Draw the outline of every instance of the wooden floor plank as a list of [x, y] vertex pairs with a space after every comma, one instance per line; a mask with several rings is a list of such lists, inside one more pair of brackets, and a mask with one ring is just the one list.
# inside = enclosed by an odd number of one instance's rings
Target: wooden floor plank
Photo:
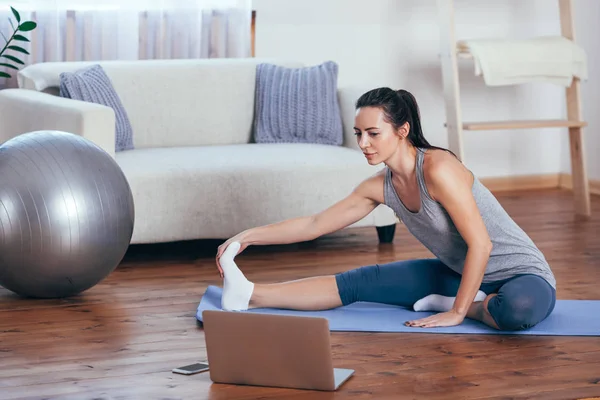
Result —
[[[69, 299], [53, 300], [23, 299], [0, 287], [0, 399], [164, 398], [173, 399], [256, 399], [348, 399], [385, 398], [468, 399], [525, 398], [555, 399], [600, 397], [600, 337], [564, 337], [504, 335], [458, 335], [407, 333], [335, 332], [331, 335], [333, 363], [336, 367], [356, 369], [356, 374], [335, 393], [216, 384], [211, 382], [207, 373], [190, 376], [173, 375], [171, 369], [206, 357], [203, 329], [195, 321], [196, 308], [207, 285], [221, 285], [213, 260], [220, 240], [132, 246], [120, 266], [106, 279], [81, 295]], [[498, 193], [501, 203], [544, 253], [558, 278], [558, 299], [600, 299], [600, 197], [592, 198], [592, 219], [584, 220], [574, 217], [571, 192], [558, 190]], [[374, 228], [358, 228], [341, 231], [310, 242], [281, 246], [249, 247], [236, 259], [249, 279], [258, 282], [274, 282], [335, 273], [364, 265], [432, 256], [402, 225], [398, 225], [394, 243], [379, 245]]]

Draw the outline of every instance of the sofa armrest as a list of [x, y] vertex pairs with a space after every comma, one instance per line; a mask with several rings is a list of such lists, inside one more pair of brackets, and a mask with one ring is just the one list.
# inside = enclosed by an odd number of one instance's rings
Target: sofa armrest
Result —
[[33, 90], [23, 89], [6, 89], [0, 91], [0, 144], [21, 134], [41, 130], [55, 130], [67, 132], [79, 135], [89, 140], [103, 149], [114, 158], [115, 154], [115, 114], [112, 108], [97, 104], [64, 98]]
[[357, 143], [356, 137], [354, 134], [354, 124], [356, 111], [355, 108], [355, 104], [359, 97], [369, 89], [352, 86], [350, 87], [342, 87], [338, 88], [338, 99], [340, 106], [340, 110], [342, 118], [343, 132], [344, 135], [343, 146], [358, 150], [360, 149]]

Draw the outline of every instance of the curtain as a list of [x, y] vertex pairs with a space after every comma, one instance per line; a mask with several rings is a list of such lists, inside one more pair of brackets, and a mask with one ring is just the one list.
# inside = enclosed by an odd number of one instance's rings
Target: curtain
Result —
[[[53, 61], [90, 61], [118, 59], [122, 60], [184, 58], [228, 58], [249, 57], [251, 53], [251, 0], [14, 0], [10, 1], [0, 0], [0, 33], [9, 38], [13, 31], [9, 18], [16, 22], [10, 8], [14, 7], [20, 14], [22, 21], [31, 20], [37, 22], [37, 28], [23, 34], [31, 41], [14, 43], [28, 50], [29, 55], [11, 52], [5, 53], [17, 56], [26, 64]], [[0, 71], [8, 72], [15, 78], [17, 71], [0, 66]], [[13, 86], [1, 78], [0, 86]], [[0, 48], [4, 47], [5, 39], [0, 36]], [[11, 62], [1, 58], [0, 63]]]

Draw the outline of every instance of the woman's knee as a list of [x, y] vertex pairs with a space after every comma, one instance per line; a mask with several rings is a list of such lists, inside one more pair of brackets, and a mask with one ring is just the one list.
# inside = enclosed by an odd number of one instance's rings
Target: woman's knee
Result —
[[519, 282], [514, 282], [510, 281], [501, 288], [497, 295], [488, 302], [488, 310], [498, 326], [502, 330], [512, 331], [528, 329], [536, 325], [543, 320], [550, 314], [554, 307], [555, 301], [555, 294], [554, 289], [541, 278], [534, 276], [522, 276]]
[[510, 331], [526, 329], [530, 328], [537, 324], [541, 319], [538, 304], [537, 308], [532, 298], [526, 294], [522, 294], [511, 298], [506, 298], [498, 295], [491, 299], [488, 305], [488, 309], [500, 330], [505, 330]]

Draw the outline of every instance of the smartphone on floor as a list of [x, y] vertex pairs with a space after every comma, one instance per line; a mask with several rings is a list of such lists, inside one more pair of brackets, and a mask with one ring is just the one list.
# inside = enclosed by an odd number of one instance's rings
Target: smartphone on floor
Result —
[[202, 372], [209, 370], [209, 366], [207, 362], [196, 362], [198, 363], [191, 364], [177, 368], [173, 369], [172, 372], [175, 373], [186, 375], [190, 375]]

